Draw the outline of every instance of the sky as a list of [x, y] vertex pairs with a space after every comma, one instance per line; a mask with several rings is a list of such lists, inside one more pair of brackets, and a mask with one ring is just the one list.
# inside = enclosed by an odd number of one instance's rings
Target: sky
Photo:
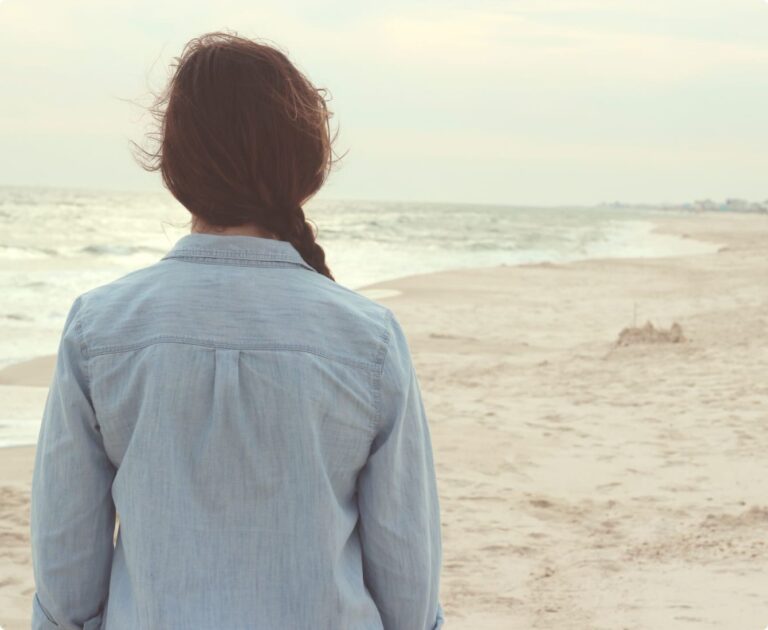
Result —
[[318, 196], [325, 198], [536, 205], [595, 204], [604, 202], [677, 203], [706, 198], [768, 200], [768, 4], [765, 0], [525, 0], [459, 2], [446, 0], [248, 2], [231, 0], [212, 2], [124, 0], [0, 0], [0, 185], [49, 186], [125, 190], [162, 190], [159, 174], [142, 171], [131, 155], [130, 140], [140, 142], [153, 123], [143, 108], [168, 79], [170, 63], [191, 37], [223, 28], [277, 44], [317, 86], [329, 89], [338, 154], [347, 152]]

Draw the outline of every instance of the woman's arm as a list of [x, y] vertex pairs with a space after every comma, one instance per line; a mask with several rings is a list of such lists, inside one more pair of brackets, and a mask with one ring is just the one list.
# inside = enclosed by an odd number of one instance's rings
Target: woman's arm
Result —
[[379, 383], [379, 432], [373, 442], [368, 460], [358, 478], [359, 531], [362, 545], [365, 582], [379, 610], [386, 630], [435, 630], [443, 626], [444, 619], [439, 597], [439, 585], [442, 555], [439, 504], [429, 429], [418, 383], [405, 335], [392, 313], [388, 315], [390, 331]]
[[105, 453], [102, 438], [88, 391], [88, 367], [81, 334], [79, 317], [82, 304], [79, 296], [74, 302], [67, 317], [59, 347], [54, 375], [47, 397], [35, 455], [30, 512], [30, 526], [33, 568], [36, 587], [33, 603], [32, 629], [39, 630], [83, 628], [87, 630], [99, 627], [108, 592], [113, 550], [115, 510], [111, 495], [111, 486], [116, 471]]

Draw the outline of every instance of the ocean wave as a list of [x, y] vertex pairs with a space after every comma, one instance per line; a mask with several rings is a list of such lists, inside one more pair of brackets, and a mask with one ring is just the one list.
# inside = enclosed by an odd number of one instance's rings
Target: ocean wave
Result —
[[80, 253], [98, 256], [128, 256], [141, 253], [148, 253], [155, 254], [164, 253], [164, 250], [154, 247], [141, 245], [137, 246], [110, 244], [90, 244], [79, 249]]
[[25, 259], [37, 259], [46, 258], [57, 255], [57, 251], [49, 248], [44, 248], [24, 246], [17, 246], [0, 244], [0, 258], [12, 260]]
[[17, 321], [33, 321], [33, 318], [27, 314], [19, 313], [9, 313], [3, 315], [2, 318]]

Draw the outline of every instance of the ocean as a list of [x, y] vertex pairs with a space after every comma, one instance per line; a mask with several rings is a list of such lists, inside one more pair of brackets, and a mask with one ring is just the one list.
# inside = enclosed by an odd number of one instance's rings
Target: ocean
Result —
[[[618, 209], [609, 207], [535, 208], [442, 203], [389, 202], [315, 199], [305, 206], [306, 215], [318, 226], [318, 240], [326, 251], [327, 261], [338, 282], [354, 290], [381, 280], [442, 270], [551, 261], [562, 262], [601, 257], [646, 257], [677, 255], [711, 251], [713, 246], [686, 239], [652, 233], [654, 217], [675, 214], [668, 211]], [[146, 193], [0, 187], [0, 324], [0, 367], [55, 352], [67, 312], [78, 294], [159, 260], [178, 238], [189, 231], [187, 211], [166, 192]]]

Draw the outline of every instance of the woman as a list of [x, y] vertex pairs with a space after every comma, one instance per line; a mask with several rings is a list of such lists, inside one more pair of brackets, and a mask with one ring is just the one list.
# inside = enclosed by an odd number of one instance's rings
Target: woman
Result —
[[37, 591], [32, 602], [34, 629], [175, 630], [433, 629], [444, 626], [443, 610], [438, 599], [441, 546], [439, 508], [428, 424], [404, 332], [389, 309], [335, 283], [301, 206], [319, 190], [333, 161], [326, 103], [322, 94], [277, 49], [228, 33], [209, 33], [188, 43], [155, 110], [161, 121], [159, 149], [146, 153], [146, 168], [160, 170], [166, 187], [192, 213], [191, 229], [158, 262], [77, 296], [67, 316], [36, 450], [31, 509], [32, 558]]

